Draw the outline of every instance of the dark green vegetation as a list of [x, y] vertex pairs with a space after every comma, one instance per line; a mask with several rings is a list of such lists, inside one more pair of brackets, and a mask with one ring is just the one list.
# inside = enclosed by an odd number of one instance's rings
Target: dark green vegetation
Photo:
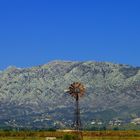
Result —
[[63, 140], [79, 140], [77, 136], [75, 135], [69, 135], [71, 134], [67, 135], [69, 134], [65, 134], [62, 139]]
[[3, 129], [13, 129], [17, 130], [24, 129], [31, 129], [68, 128], [71, 126], [73, 118], [73, 108], [74, 102], [72, 98], [64, 92], [64, 89], [68, 88], [71, 83], [76, 81], [80, 81], [85, 85], [87, 89], [85, 97], [84, 96], [80, 103], [81, 105], [81, 116], [84, 128], [93, 130], [102, 129], [112, 129], [127, 128], [127, 124], [133, 126], [132, 129], [136, 126], [136, 130], [139, 126], [140, 110], [140, 68], [133, 67], [129, 66], [109, 63], [85, 62], [66, 62], [56, 61], [45, 65], [24, 69], [14, 68], [16, 67], [10, 67], [4, 71], [0, 71], [0, 127]]

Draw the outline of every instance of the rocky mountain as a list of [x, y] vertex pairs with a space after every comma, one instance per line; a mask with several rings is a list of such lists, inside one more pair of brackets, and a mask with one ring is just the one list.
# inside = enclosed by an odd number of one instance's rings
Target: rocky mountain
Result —
[[70, 84], [76, 81], [81, 82], [86, 86], [86, 93], [84, 97], [80, 101], [81, 113], [81, 117], [84, 126], [91, 123], [94, 120], [100, 120], [104, 123], [108, 123], [109, 121], [117, 118], [125, 121], [126, 122], [130, 119], [134, 119], [140, 117], [140, 67], [134, 67], [127, 65], [114, 64], [106, 62], [72, 62], [54, 61], [47, 64], [35, 67], [23, 69], [18, 68], [14, 67], [10, 67], [3, 71], [0, 71], [0, 127], [29, 128], [45, 128], [56, 127], [63, 128], [68, 127], [72, 124], [74, 108], [74, 101], [64, 90], [68, 88]]

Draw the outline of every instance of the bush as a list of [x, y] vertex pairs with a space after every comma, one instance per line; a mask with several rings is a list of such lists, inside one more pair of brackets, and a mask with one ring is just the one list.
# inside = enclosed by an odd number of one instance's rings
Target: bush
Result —
[[71, 135], [66, 134], [66, 135], [63, 136], [63, 140], [73, 140], [73, 136]]
[[82, 140], [82, 136], [78, 134], [79, 135], [69, 135], [67, 134], [63, 136], [63, 140]]

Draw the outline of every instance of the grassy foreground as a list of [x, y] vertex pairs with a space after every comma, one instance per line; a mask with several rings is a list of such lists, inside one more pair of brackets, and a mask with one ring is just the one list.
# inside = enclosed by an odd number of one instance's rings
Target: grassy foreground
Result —
[[[84, 137], [84, 140], [140, 140], [140, 137], [130, 137], [132, 136], [128, 137], [120, 137], [116, 136], [110, 137], [106, 136], [108, 137]], [[0, 140], [46, 140], [46, 138], [34, 137], [30, 137], [26, 138], [22, 137], [0, 137]], [[59, 138], [59, 139], [56, 140], [63, 140]]]
[[[57, 131], [53, 132], [43, 131], [22, 131], [18, 132], [14, 131], [0, 131], [0, 140], [46, 140], [46, 137], [57, 137], [58, 139], [59, 140], [66, 134], [73, 134], [73, 132], [67, 132]], [[140, 140], [140, 131], [135, 131], [129, 130], [131, 131], [83, 131], [83, 134], [84, 140]]]
[[[71, 132], [57, 131], [0, 131], [0, 137], [59, 137], [57, 138], [64, 136], [66, 134], [75, 134], [75, 132]], [[123, 131], [119, 131], [108, 130], [104, 131], [83, 131], [82, 133], [84, 137], [100, 137], [104, 136], [102, 137], [107, 136], [118, 136], [122, 137], [127, 136], [131, 137], [133, 136], [140, 137], [140, 130], [135, 130]]]

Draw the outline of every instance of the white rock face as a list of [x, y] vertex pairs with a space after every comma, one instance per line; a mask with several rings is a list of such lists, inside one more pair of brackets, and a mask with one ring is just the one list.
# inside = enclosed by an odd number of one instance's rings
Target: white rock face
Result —
[[[84, 122], [88, 122], [88, 120], [93, 120], [93, 118], [100, 118], [105, 121], [110, 121], [114, 117], [118, 116], [124, 119], [130, 118], [131, 114], [136, 113], [138, 118], [139, 114], [140, 115], [139, 111], [140, 105], [140, 68], [132, 67], [131, 66], [99, 62], [72, 62], [54, 61], [44, 65], [30, 68], [26, 69], [22, 69], [11, 67], [0, 73], [0, 122], [1, 126], [12, 127], [29, 127], [48, 128], [51, 126], [55, 126], [64, 127], [70, 124], [73, 119], [73, 108], [74, 102], [72, 98], [63, 91], [68, 88], [71, 83], [76, 81], [81, 82], [86, 86], [86, 92], [85, 97], [82, 98], [80, 102], [81, 108], [82, 118]], [[12, 120], [16, 120], [13, 123]]]

